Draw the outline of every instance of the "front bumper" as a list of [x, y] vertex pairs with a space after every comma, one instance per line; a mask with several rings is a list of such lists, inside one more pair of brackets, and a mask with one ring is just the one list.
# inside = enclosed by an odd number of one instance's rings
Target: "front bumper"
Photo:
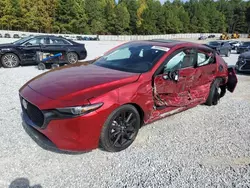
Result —
[[75, 118], [67, 119], [52, 120], [45, 129], [41, 129], [34, 124], [24, 110], [22, 114], [23, 124], [25, 129], [29, 131], [29, 135], [34, 138], [35, 137], [38, 142], [45, 146], [49, 148], [56, 149], [64, 151], [72, 151], [76, 152], [93, 150], [97, 148], [99, 144], [99, 139], [101, 130], [103, 125], [101, 121], [98, 117], [96, 112], [92, 112], [84, 116], [79, 117]]
[[[77, 117], [67, 118], [53, 119], [46, 123], [46, 126], [42, 126], [36, 123], [34, 116], [23, 106], [22, 99], [24, 99], [29, 103], [36, 107], [38, 110], [31, 108], [31, 112], [36, 112], [41, 110], [39, 109], [53, 109], [52, 105], [53, 106], [58, 106], [59, 103], [47, 98], [32, 90], [28, 87], [26, 87], [21, 90], [20, 95], [22, 111], [22, 119], [24, 124], [30, 127], [34, 131], [30, 131], [33, 136], [38, 135], [34, 132], [39, 132], [39, 138], [43, 137], [43, 139], [38, 139], [43, 142], [50, 147], [57, 148], [64, 151], [72, 151], [76, 152], [94, 150], [92, 149], [98, 148], [99, 143], [99, 139], [101, 131], [103, 125], [106, 120], [107, 111], [102, 109], [102, 108], [82, 116]], [[51, 142], [52, 145], [47, 143]], [[66, 102], [63, 103], [67, 104]]]

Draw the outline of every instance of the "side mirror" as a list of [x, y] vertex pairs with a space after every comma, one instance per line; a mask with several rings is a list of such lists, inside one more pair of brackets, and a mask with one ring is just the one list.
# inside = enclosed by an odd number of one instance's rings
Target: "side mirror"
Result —
[[27, 47], [28, 46], [32, 46], [32, 44], [28, 42], [23, 45]]

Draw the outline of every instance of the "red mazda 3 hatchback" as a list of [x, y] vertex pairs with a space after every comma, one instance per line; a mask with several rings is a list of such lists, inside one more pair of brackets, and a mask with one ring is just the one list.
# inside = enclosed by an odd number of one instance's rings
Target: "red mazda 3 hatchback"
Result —
[[200, 104], [216, 105], [220, 98], [224, 96], [227, 90], [233, 92], [237, 84], [237, 78], [233, 69], [229, 67], [219, 55], [211, 49], [203, 45], [179, 41], [151, 40], [149, 41], [134, 41], [123, 44], [109, 51], [105, 54], [89, 63], [80, 63], [49, 71], [36, 77], [24, 85], [19, 91], [22, 110], [23, 125], [36, 139], [49, 146], [68, 151], [78, 151], [91, 150], [100, 146], [108, 151], [115, 152], [120, 151], [130, 146], [134, 141], [141, 126], [157, 120], [182, 111]]

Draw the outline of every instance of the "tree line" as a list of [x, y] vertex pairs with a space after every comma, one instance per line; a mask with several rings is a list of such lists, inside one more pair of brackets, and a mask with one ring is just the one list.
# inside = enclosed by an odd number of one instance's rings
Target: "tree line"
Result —
[[128, 34], [160, 34], [183, 33], [212, 33], [230, 32], [250, 33], [250, 2], [241, 0], [192, 0], [185, 2], [179, 0], [167, 1], [162, 5], [159, 0], [119, 0], [118, 2], [115, 0], [0, 0], [0, 29], [27, 31], [33, 32], [58, 33], [99, 34], [112, 34], [117, 35]]

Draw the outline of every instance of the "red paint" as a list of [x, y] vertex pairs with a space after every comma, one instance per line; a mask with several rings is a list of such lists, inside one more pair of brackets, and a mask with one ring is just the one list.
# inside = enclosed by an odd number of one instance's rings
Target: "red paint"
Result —
[[[100, 67], [94, 65], [78, 64], [50, 71], [31, 80], [20, 89], [20, 94], [26, 99], [42, 110], [44, 110], [103, 102], [103, 106], [94, 112], [79, 117], [68, 119], [52, 120], [45, 129], [36, 129], [48, 137], [59, 149], [79, 151], [97, 148], [102, 127], [109, 115], [117, 108], [122, 105], [130, 103], [140, 107], [145, 115], [143, 120], [145, 124], [179, 112], [203, 103], [205, 102], [209, 94], [210, 86], [214, 79], [219, 77], [224, 79], [224, 84], [228, 84], [228, 71], [227, 66], [221, 57], [216, 54], [216, 63], [197, 68], [188, 68], [179, 70], [179, 81], [164, 80], [162, 75], [157, 75], [152, 82], [153, 75], [166, 58], [178, 49], [185, 47], [197, 48], [201, 45], [183, 42], [181, 43], [167, 43], [142, 41], [139, 43], [150, 43], [171, 48], [155, 65], [150, 71], [142, 74], [130, 73], [118, 71]], [[167, 104], [167, 107], [160, 109], [155, 109], [156, 104], [160, 105]], [[230, 82], [232, 92], [235, 87], [234, 83]], [[219, 69], [220, 64], [224, 70]], [[159, 102], [159, 97], [163, 102]]]

